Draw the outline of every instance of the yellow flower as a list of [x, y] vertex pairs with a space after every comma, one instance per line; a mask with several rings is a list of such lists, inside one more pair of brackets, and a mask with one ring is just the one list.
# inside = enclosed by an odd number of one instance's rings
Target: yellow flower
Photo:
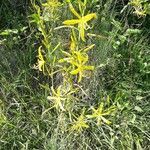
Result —
[[56, 8], [60, 6], [61, 4], [61, 3], [57, 1], [59, 0], [47, 0], [47, 3], [45, 3], [41, 4], [45, 7], [49, 7]]
[[115, 107], [113, 106], [105, 110], [104, 109], [104, 103], [101, 103], [97, 109], [93, 108], [92, 107], [93, 113], [93, 114], [85, 116], [88, 118], [96, 118], [97, 120], [97, 125], [100, 125], [102, 121], [107, 124], [111, 124], [112, 123], [103, 116], [111, 115], [110, 114], [115, 110]]
[[69, 98], [70, 95], [71, 97], [71, 94], [76, 92], [77, 89], [71, 89], [71, 87], [69, 85], [65, 86], [60, 85], [57, 89], [56, 92], [53, 87], [53, 86], [51, 87], [52, 95], [53, 96], [48, 96], [47, 98], [48, 100], [52, 100], [53, 104], [54, 104], [52, 108], [54, 107], [58, 110], [61, 109], [59, 110], [65, 111], [64, 105], [65, 103], [65, 99], [66, 101], [68, 97]]
[[57, 0], [47, 0], [47, 2], [43, 3], [42, 2], [42, 6], [44, 6], [43, 12], [42, 16], [44, 21], [48, 21], [53, 20], [54, 21], [58, 19], [59, 17], [59, 13], [58, 12], [59, 8], [62, 4]]
[[38, 49], [38, 66], [39, 70], [44, 72], [44, 68], [45, 62], [42, 54], [41, 51], [42, 46], [41, 45]]
[[142, 2], [141, 0], [132, 0], [128, 3], [131, 5], [132, 5], [135, 10], [134, 13], [139, 16], [146, 16], [146, 12], [143, 7]]
[[57, 108], [55, 109], [59, 109], [59, 108], [64, 111], [65, 111], [65, 110], [63, 106], [63, 101], [67, 98], [64, 98], [64, 96], [61, 91], [61, 85], [57, 88], [56, 93], [53, 87], [51, 87], [52, 92], [52, 96], [48, 96], [47, 99], [49, 100], [53, 100], [54, 106], [53, 107]]
[[85, 72], [85, 71], [92, 70], [94, 70], [94, 66], [90, 66], [85, 64], [88, 62], [88, 54], [87, 56], [86, 52], [94, 47], [94, 43], [93, 45], [91, 45], [86, 48], [76, 51], [71, 51], [71, 54], [67, 52], [63, 51], [62, 52], [67, 56], [69, 57], [65, 58], [64, 58], [58, 61], [61, 63], [63, 62], [67, 62], [71, 64], [71, 66], [73, 69], [70, 73], [70, 74], [75, 75], [77, 75], [78, 73], [79, 79], [78, 77], [78, 82], [80, 82], [85, 75], [84, 76]]
[[87, 22], [91, 20], [92, 18], [96, 18], [96, 14], [94, 13], [88, 14], [85, 16], [80, 16], [74, 8], [70, 2], [69, 5], [71, 11], [78, 19], [67, 20], [63, 22], [63, 24], [68, 25], [73, 25], [78, 24], [79, 34], [82, 40], [85, 41], [85, 30], [87, 26]]
[[79, 75], [78, 82], [80, 82], [81, 81], [83, 76], [84, 76], [84, 71], [89, 70], [94, 70], [94, 66], [91, 66], [85, 65], [88, 60], [88, 56], [86, 54], [82, 54], [82, 53], [78, 51], [73, 53], [76, 55], [74, 60], [70, 62], [71, 64], [75, 66], [76, 69], [71, 71], [70, 73], [73, 75], [77, 75], [78, 74]]
[[71, 126], [71, 130], [74, 131], [78, 132], [79, 133], [85, 128], [89, 128], [89, 125], [85, 122], [87, 122], [85, 117], [83, 112], [78, 118], [76, 117], [75, 116], [76, 120], [72, 123], [74, 125]]
[[143, 10], [138, 10], [136, 7], [134, 13], [139, 16], [146, 16], [146, 12]]

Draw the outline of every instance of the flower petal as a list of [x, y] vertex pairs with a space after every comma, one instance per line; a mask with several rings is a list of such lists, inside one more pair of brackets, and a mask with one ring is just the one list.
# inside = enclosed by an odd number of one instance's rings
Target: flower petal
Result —
[[83, 22], [79, 24], [79, 30], [80, 36], [83, 41], [85, 41], [85, 30], [84, 32], [85, 28], [85, 24]]
[[84, 70], [94, 70], [94, 66], [84, 66]]
[[74, 75], [78, 74], [80, 70], [78, 69], [80, 68], [76, 69], [70, 72], [70, 74]]
[[66, 25], [72, 25], [77, 24], [81, 21], [78, 19], [73, 19], [71, 20], [67, 20], [62, 23]]
[[83, 17], [82, 16], [82, 20], [85, 22], [87, 22], [93, 18], [96, 18], [96, 13], [92, 13], [87, 15]]
[[74, 8], [72, 4], [70, 3], [69, 2], [69, 7], [71, 11], [76, 17], [81, 18], [81, 17]]
[[79, 75], [78, 83], [81, 82], [82, 78], [82, 76], [83, 76], [81, 71], [80, 70]]
[[[84, 52], [86, 52], [93, 48], [95, 45], [96, 44], [93, 44], [87, 47], [88, 48], [83, 49]], [[82, 51], [83, 50], [81, 50], [81, 51]]]

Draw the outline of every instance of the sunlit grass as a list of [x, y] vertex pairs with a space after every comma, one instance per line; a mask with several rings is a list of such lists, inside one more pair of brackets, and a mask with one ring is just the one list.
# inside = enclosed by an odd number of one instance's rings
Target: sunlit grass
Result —
[[[116, 17], [121, 14], [115, 6], [115, 1], [107, 0], [104, 5], [98, 1], [75, 1], [71, 0], [66, 2], [56, 1], [49, 1], [41, 3], [32, 1], [32, 5], [28, 6], [29, 10], [27, 16], [22, 16], [19, 12], [11, 18], [10, 14], [17, 12], [18, 8], [24, 9], [22, 0], [20, 6], [16, 6], [16, 11], [14, 6], [9, 10], [10, 2], [2, 0], [2, 6], [8, 7], [1, 7], [0, 12], [2, 16], [2, 21], [0, 33], [0, 50], [1, 54], [0, 71], [0, 150], [21, 150], [36, 149], [55, 150], [59, 149], [64, 150], [70, 150], [74, 149], [85, 150], [101, 149], [124, 150], [142, 150], [149, 150], [150, 137], [149, 133], [150, 129], [149, 92], [150, 87], [149, 80], [149, 49], [150, 49], [148, 33], [145, 34], [145, 29], [144, 25], [139, 28], [137, 23], [139, 19], [144, 19], [145, 15], [140, 17], [126, 8], [122, 13], [127, 13], [122, 20]], [[63, 25], [64, 20], [77, 19], [79, 23], [86, 15], [92, 13], [96, 13], [97, 19], [93, 18], [95, 14], [88, 19], [88, 26], [82, 26], [82, 34], [77, 24], [68, 27]], [[132, 24], [128, 24], [128, 20], [133, 14], [135, 18]], [[87, 25], [85, 21], [83, 25]], [[142, 4], [144, 6], [147, 2]], [[83, 35], [83, 28], [85, 31]]]

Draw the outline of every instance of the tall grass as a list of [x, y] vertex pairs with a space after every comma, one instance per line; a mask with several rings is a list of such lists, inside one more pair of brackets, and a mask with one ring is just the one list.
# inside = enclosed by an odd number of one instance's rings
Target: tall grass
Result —
[[[150, 83], [149, 79], [150, 71], [149, 63], [150, 59], [150, 55], [149, 30], [147, 25], [149, 14], [145, 17], [139, 17], [132, 13], [133, 9], [130, 5], [120, 15], [120, 12], [126, 4], [121, 2], [109, 0], [100, 2], [96, 1], [88, 2], [87, 7], [87, 12], [96, 12], [98, 18], [89, 24], [93, 27], [88, 31], [94, 36], [86, 36], [87, 42], [86, 46], [91, 44], [95, 44], [94, 48], [88, 52], [89, 60], [89, 64], [96, 67], [92, 72], [85, 72], [89, 75], [83, 78], [78, 84], [78, 76], [68, 76], [78, 90], [70, 97], [71, 102], [67, 103], [67, 112], [58, 110], [52, 107], [52, 103], [46, 98], [52, 94], [51, 85], [55, 91], [62, 81], [65, 73], [58, 73], [49, 76], [47, 72], [43, 73], [36, 69], [38, 57], [38, 49], [42, 44], [42, 53], [47, 59], [47, 64], [51, 71], [56, 71], [60, 67], [56, 60], [53, 66], [53, 61], [63, 57], [61, 50], [66, 50], [69, 52], [71, 30], [68, 28], [57, 28], [62, 26], [62, 22], [73, 17], [66, 2], [60, 3], [62, 4], [55, 15], [45, 19], [51, 19], [45, 23], [45, 31], [48, 35], [48, 39], [44, 39], [44, 35], [39, 29], [39, 25], [34, 19], [37, 14], [37, 10], [33, 4], [40, 6], [41, 13], [43, 13], [43, 6], [40, 4], [46, 1], [35, 1], [38, 3], [31, 3], [28, 6], [21, 1], [19, 7], [21, 12], [14, 8], [15, 4], [8, 0], [2, 2], [0, 11], [2, 23], [0, 25], [0, 50], [1, 54], [0, 71], [0, 150], [28, 150], [32, 149], [49, 150], [70, 150], [74, 149], [85, 150], [135, 150], [148, 150], [150, 147], [150, 122], [149, 113]], [[72, 126], [84, 111], [85, 116], [91, 116], [93, 108], [98, 109], [100, 104], [104, 104], [104, 110], [115, 106], [115, 111], [111, 112], [106, 118], [111, 124], [104, 123], [98, 124], [96, 118], [91, 119], [87, 117], [87, 121], [89, 128], [85, 128], [80, 132], [70, 130]], [[60, 45], [52, 55], [48, 55], [48, 48], [54, 49], [59, 42]], [[78, 8], [77, 1], [72, 1], [73, 7]], [[80, 40], [78, 46], [84, 47], [85, 43]], [[25, 9], [25, 14], [20, 13]]]

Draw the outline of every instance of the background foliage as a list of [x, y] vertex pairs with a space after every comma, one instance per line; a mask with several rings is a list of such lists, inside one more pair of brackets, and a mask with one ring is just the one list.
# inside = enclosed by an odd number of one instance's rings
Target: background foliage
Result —
[[[99, 36], [88, 37], [87, 44], [95, 44], [94, 49], [89, 51], [89, 60], [91, 65], [95, 66], [94, 71], [89, 73], [89, 77], [84, 78], [81, 84], [76, 83], [82, 90], [75, 96], [79, 98], [79, 101], [70, 104], [73, 106], [73, 112], [77, 118], [85, 107], [87, 113], [91, 112], [90, 107], [98, 108], [99, 104], [103, 103], [105, 108], [116, 107], [116, 111], [106, 118], [112, 122], [110, 125], [103, 123], [97, 127], [96, 120], [90, 120], [89, 124], [91, 128], [83, 130], [80, 134], [76, 132], [70, 133], [68, 130], [70, 115], [63, 112], [61, 113], [54, 109], [47, 111], [52, 104], [46, 99], [51, 93], [51, 87], [53, 83], [57, 88], [63, 79], [60, 74], [53, 75], [53, 81], [52, 78], [35, 69], [35, 64], [37, 63], [38, 49], [44, 39], [38, 27], [37, 22], [33, 21], [37, 12], [31, 1], [27, 0], [14, 1], [12, 0], [1, 0], [0, 11], [0, 80], [0, 149], [3, 150], [26, 150], [30, 149], [51, 150], [63, 149], [73, 150], [71, 149], [88, 150], [92, 149], [103, 150], [109, 149], [128, 150], [146, 150], [150, 149], [150, 120], [149, 116], [150, 112], [150, 103], [149, 105], [150, 93], [150, 30], [149, 26], [150, 22], [150, 17], [148, 12], [145, 16], [140, 16], [134, 13], [135, 9], [134, 5], [129, 5], [127, 0], [118, 1], [108, 0], [96, 1], [98, 0], [87, 1], [87, 11], [92, 12], [96, 12], [98, 18], [89, 24], [92, 26], [90, 32]], [[66, 1], [57, 11], [57, 12], [49, 22], [46, 22], [46, 30], [50, 37], [53, 49], [60, 41], [62, 50], [69, 48], [69, 41], [68, 36], [70, 33], [69, 29], [63, 29], [51, 31], [50, 28], [55, 28], [61, 26], [63, 21], [73, 17], [69, 10]], [[42, 5], [46, 1], [39, 0], [35, 2], [43, 12]], [[63, 56], [60, 52], [56, 50], [55, 57]], [[77, 8], [77, 2], [72, 0], [72, 4]], [[143, 6], [149, 1], [142, 2]], [[50, 57], [54, 60], [54, 54]], [[58, 66], [49, 66], [52, 68]]]

